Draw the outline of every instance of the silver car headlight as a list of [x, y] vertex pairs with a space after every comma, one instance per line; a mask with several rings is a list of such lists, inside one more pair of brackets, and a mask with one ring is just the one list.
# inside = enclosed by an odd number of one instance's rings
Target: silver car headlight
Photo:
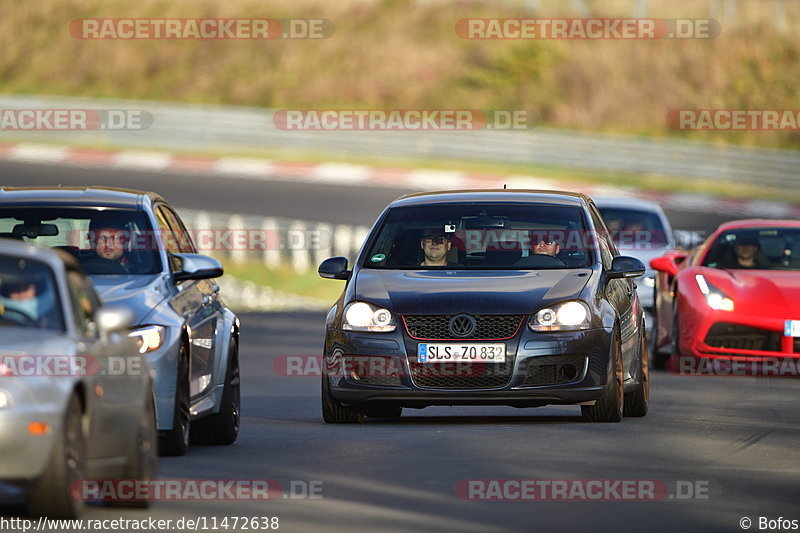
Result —
[[382, 308], [363, 302], [352, 302], [345, 308], [344, 313], [343, 329], [357, 331], [384, 332], [390, 332], [396, 330], [396, 322], [392, 314], [389, 310]]
[[152, 325], [135, 329], [129, 332], [128, 336], [136, 341], [139, 353], [142, 354], [158, 349], [164, 341], [165, 337], [165, 330], [164, 326]]
[[13, 400], [10, 393], [0, 388], [0, 409], [3, 409], [12, 405]]
[[588, 305], [580, 301], [569, 301], [542, 309], [533, 315], [528, 325], [531, 330], [538, 332], [561, 331], [569, 331], [589, 329], [591, 321], [591, 314]]
[[642, 279], [642, 281], [643, 285], [649, 288], [654, 288], [655, 286], [655, 276], [651, 273], [645, 275]]
[[707, 282], [702, 274], [697, 274], [695, 277], [696, 281], [701, 292], [705, 297], [706, 301], [710, 308], [715, 310], [732, 311], [734, 310], [734, 302], [720, 290]]

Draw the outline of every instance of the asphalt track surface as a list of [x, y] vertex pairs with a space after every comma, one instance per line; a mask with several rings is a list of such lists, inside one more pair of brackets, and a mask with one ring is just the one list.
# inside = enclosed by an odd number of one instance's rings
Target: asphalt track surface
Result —
[[[742, 531], [741, 518], [751, 519], [750, 530], [759, 530], [759, 518], [800, 520], [800, 410], [800, 380], [788, 378], [720, 377], [685, 377], [656, 371], [652, 376], [650, 415], [640, 419], [625, 419], [621, 424], [588, 424], [580, 420], [578, 407], [548, 407], [524, 410], [507, 407], [438, 407], [405, 411], [399, 422], [371, 419], [359, 426], [325, 425], [320, 418], [319, 376], [289, 377], [276, 370], [279, 356], [319, 354], [323, 339], [324, 313], [242, 314], [241, 360], [243, 421], [239, 440], [230, 447], [193, 446], [185, 457], [160, 459], [159, 478], [277, 480], [284, 489], [274, 501], [156, 502], [148, 511], [89, 506], [87, 519], [205, 518], [209, 532], [213, 517], [279, 517], [280, 531], [316, 532], [343, 531]], [[99, 184], [158, 190], [177, 206], [334, 221], [369, 224], [386, 202], [399, 195], [397, 190], [297, 185], [287, 182], [217, 181], [200, 177], [3, 163], [0, 167], [0, 180], [4, 185]], [[651, 480], [669, 490], [660, 501], [466, 501], [455, 494], [459, 481], [480, 479], [579, 480]], [[725, 218], [723, 214], [671, 212], [676, 227], [708, 231]], [[321, 487], [321, 499], [300, 498], [306, 485]], [[690, 487], [699, 498], [685, 499]]]

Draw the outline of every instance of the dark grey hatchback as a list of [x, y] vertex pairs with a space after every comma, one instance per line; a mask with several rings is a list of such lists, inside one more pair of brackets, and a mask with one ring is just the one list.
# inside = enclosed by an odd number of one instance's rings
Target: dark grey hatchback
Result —
[[580, 405], [585, 420], [617, 423], [624, 416], [645, 416], [648, 408], [648, 356], [643, 314], [632, 279], [643, 274], [646, 267], [636, 258], [620, 256], [592, 200], [583, 194], [550, 191], [472, 190], [412, 194], [390, 204], [376, 222], [350, 271], [346, 257], [329, 258], [318, 267], [321, 277], [347, 280], [344, 291], [327, 315], [321, 400], [325, 423], [356, 423], [367, 417], [399, 418], [403, 408], [422, 408], [432, 405], [503, 405], [533, 407], [555, 404]]

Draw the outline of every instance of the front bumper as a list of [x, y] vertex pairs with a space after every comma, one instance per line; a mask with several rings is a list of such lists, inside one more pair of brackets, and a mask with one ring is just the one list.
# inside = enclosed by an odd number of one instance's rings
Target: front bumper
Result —
[[[550, 404], [577, 404], [599, 400], [607, 383], [609, 373], [608, 364], [612, 330], [601, 329], [573, 332], [532, 333], [524, 326], [513, 338], [506, 341], [506, 362], [501, 370], [499, 363], [419, 363], [416, 356], [418, 343], [401, 332], [373, 334], [334, 330], [329, 331], [326, 341], [326, 366], [331, 392], [336, 399], [346, 405], [361, 405], [378, 403], [420, 408], [432, 405], [509, 405], [519, 407], [532, 407]], [[477, 341], [462, 341], [467, 345]]]
[[[62, 431], [63, 412], [52, 405], [53, 410], [13, 409], [0, 411], [0, 452], [3, 456], [0, 460], [0, 494], [13, 494], [34, 480], [40, 477], [51, 455], [56, 436]], [[32, 422], [43, 422], [49, 425], [51, 431], [42, 435], [30, 435], [27, 425]]]
[[756, 362], [765, 358], [800, 358], [800, 339], [783, 335], [786, 318], [761, 316], [738, 312], [715, 311], [711, 310], [703, 314], [691, 314], [687, 323], [681, 322], [681, 335], [690, 338], [690, 343], [681, 342], [682, 353], [696, 357], [748, 361]]

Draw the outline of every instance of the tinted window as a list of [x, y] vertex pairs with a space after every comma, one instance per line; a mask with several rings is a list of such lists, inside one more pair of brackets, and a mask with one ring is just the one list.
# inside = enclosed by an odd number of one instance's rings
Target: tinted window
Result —
[[533, 204], [499, 204], [452, 204], [394, 208], [390, 210], [374, 237], [363, 267], [371, 268], [423, 269], [428, 268], [471, 269], [534, 269], [587, 267], [592, 263], [593, 245], [587, 234], [583, 211], [580, 207]]
[[0, 236], [21, 240], [34, 244], [65, 249], [79, 260], [88, 275], [103, 275], [152, 274], [162, 271], [158, 253], [158, 245], [149, 223], [143, 213], [138, 210], [48, 207], [44, 208], [0, 208]]
[[36, 261], [0, 255], [0, 326], [17, 326], [57, 330], [65, 329], [55, 277], [47, 265]]

